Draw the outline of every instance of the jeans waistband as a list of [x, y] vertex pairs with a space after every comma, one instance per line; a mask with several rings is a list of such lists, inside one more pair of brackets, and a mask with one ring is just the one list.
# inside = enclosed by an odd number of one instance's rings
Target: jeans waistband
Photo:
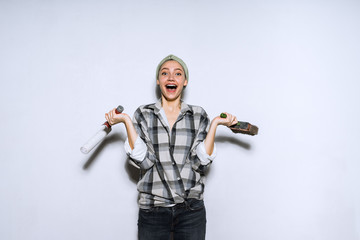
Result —
[[170, 208], [178, 209], [181, 208], [187, 208], [194, 204], [195, 203], [200, 201], [204, 201], [203, 200], [193, 199], [195, 198], [191, 198], [189, 199], [185, 199], [184, 202], [176, 204]]

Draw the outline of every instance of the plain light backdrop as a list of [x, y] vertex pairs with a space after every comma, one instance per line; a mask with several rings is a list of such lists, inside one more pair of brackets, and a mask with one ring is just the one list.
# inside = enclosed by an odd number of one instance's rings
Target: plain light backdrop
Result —
[[248, 240], [360, 240], [360, 93], [360, 2], [348, 0], [262, 1], [213, 1], [197, 0], [191, 1], [137, 0], [133, 1], [27, 0], [0, 0], [0, 240], [61, 240], [137, 239], [137, 171], [128, 165], [123, 146], [126, 137], [124, 125], [115, 126], [105, 142], [86, 156], [78, 150], [105, 120], [104, 114], [121, 103], [131, 117], [138, 105], [156, 102], [155, 68], [161, 59], [171, 53], [180, 57], [188, 64], [190, 76], [184, 99], [187, 103], [202, 106], [212, 118], [225, 111], [235, 114], [239, 120], [248, 121], [260, 127], [259, 135], [253, 137], [234, 133], [224, 127], [219, 127], [217, 133], [218, 155], [207, 175], [205, 202], [207, 209], [207, 239]]

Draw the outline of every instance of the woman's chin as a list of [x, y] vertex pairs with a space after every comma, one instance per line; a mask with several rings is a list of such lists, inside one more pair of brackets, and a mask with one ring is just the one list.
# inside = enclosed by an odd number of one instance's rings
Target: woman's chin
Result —
[[162, 93], [163, 98], [164, 98], [168, 101], [174, 101], [178, 99], [180, 99], [180, 96], [182, 95], [178, 94], [173, 93], [175, 94], [164, 93], [166, 94]]

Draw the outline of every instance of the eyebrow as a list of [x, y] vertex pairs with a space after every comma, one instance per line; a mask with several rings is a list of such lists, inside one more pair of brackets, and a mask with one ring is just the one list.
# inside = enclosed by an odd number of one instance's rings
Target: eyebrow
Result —
[[[160, 70], [160, 71], [165, 70], [169, 70], [169, 68], [165, 68], [165, 67], [161, 69]], [[178, 70], [183, 71], [181, 68], [177, 68], [174, 70]]]

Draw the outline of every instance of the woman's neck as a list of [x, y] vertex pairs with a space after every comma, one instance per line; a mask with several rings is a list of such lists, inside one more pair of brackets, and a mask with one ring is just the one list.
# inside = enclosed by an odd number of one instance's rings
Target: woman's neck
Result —
[[177, 99], [173, 101], [167, 101], [163, 96], [162, 98], [162, 107], [164, 111], [169, 124], [170, 130], [171, 131], [179, 115], [181, 108], [181, 103], [180, 98]]
[[180, 98], [174, 99], [176, 100], [170, 101], [166, 100], [166, 98], [162, 97], [162, 105], [163, 109], [167, 112], [176, 112], [180, 111], [181, 107], [181, 102]]

